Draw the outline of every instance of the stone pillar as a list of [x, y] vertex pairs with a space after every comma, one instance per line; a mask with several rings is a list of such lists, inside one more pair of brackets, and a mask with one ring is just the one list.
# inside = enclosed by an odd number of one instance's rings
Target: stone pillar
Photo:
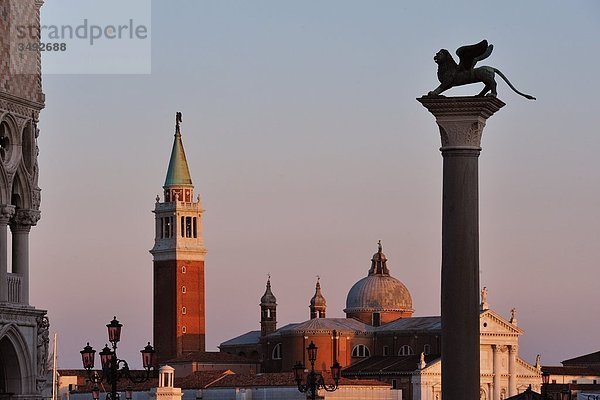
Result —
[[501, 386], [500, 388], [501, 382], [500, 384], [501, 378], [501, 367], [499, 349], [499, 345], [492, 345], [493, 355], [493, 393], [492, 400], [500, 400]]
[[29, 234], [31, 227], [36, 224], [40, 217], [40, 212], [35, 210], [17, 210], [10, 224], [12, 235], [12, 272], [21, 275], [21, 303], [29, 305]]
[[8, 252], [7, 229], [8, 224], [15, 211], [15, 207], [10, 205], [0, 206], [0, 302], [8, 302], [8, 297], [7, 272], [8, 270]]
[[517, 395], [517, 358], [518, 348], [515, 344], [509, 347], [509, 385], [508, 389], [509, 393], [509, 397]]
[[480, 375], [479, 290], [478, 173], [478, 161], [482, 132], [487, 119], [505, 104], [494, 97], [459, 97], [427, 96], [417, 99], [435, 116], [441, 136], [443, 164], [441, 297], [442, 347], [442, 399], [450, 400], [478, 399], [480, 395]]

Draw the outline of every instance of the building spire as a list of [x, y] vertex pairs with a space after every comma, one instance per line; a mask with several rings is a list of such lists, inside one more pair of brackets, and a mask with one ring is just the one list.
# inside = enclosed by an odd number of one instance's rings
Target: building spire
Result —
[[321, 277], [317, 276], [317, 280], [315, 288], [315, 295], [311, 298], [309, 307], [310, 309], [310, 319], [321, 318], [326, 318], [326, 300], [321, 292], [320, 278]]
[[176, 116], [175, 136], [170, 159], [165, 184], [165, 188], [175, 186], [191, 186], [192, 182], [184, 149], [181, 137], [181, 131], [180, 127], [182, 120], [182, 113], [177, 111]]

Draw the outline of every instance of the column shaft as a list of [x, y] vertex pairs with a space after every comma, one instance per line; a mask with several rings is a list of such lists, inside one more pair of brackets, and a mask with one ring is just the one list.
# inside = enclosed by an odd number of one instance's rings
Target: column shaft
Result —
[[501, 372], [500, 355], [498, 350], [499, 350], [497, 345], [492, 345], [493, 353], [493, 395], [492, 400], [500, 400], [501, 387], [500, 389]]
[[516, 363], [517, 355], [517, 346], [510, 346], [509, 349], [509, 397], [517, 395], [517, 367]]
[[0, 219], [0, 302], [6, 302], [8, 299], [8, 281], [7, 283], [8, 275], [8, 254], [7, 231], [7, 220]]
[[453, 400], [479, 398], [480, 385], [479, 312], [479, 264], [478, 215], [478, 160], [479, 150], [462, 149], [443, 150], [444, 164], [443, 183], [442, 226], [441, 316], [442, 326], [442, 356], [443, 398]]
[[21, 277], [21, 297], [20, 302], [23, 304], [29, 304], [29, 234], [30, 226], [11, 226], [12, 234], [12, 265], [13, 273], [19, 274]]

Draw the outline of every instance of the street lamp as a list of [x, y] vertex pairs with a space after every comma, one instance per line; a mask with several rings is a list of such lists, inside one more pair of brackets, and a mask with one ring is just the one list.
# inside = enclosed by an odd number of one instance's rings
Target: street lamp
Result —
[[[119, 400], [120, 397], [117, 391], [117, 384], [122, 378], [126, 378], [133, 383], [141, 383], [150, 379], [150, 372], [154, 369], [155, 357], [155, 351], [148, 341], [148, 346], [141, 350], [143, 367], [146, 371], [146, 375], [139, 377], [135, 377], [131, 375], [128, 363], [124, 360], [118, 359], [117, 354], [117, 345], [120, 339], [122, 324], [115, 318], [107, 325], [109, 342], [112, 344], [112, 350], [107, 343], [99, 354], [102, 368], [102, 373], [92, 372], [94, 365], [95, 351], [88, 342], [81, 352], [83, 366], [87, 371], [89, 380], [94, 384], [92, 392], [92, 396], [94, 400], [98, 400], [100, 394], [98, 384], [105, 380], [111, 387], [111, 392], [107, 393], [107, 400]], [[131, 392], [129, 389], [126, 394], [126, 399], [131, 399]]]
[[303, 393], [307, 393], [307, 399], [316, 400], [318, 390], [322, 388], [329, 392], [337, 390], [341, 372], [341, 367], [337, 361], [330, 367], [332, 376], [334, 381], [334, 385], [326, 385], [323, 376], [319, 373], [315, 372], [314, 365], [317, 358], [317, 352], [318, 348], [312, 341], [307, 348], [309, 361], [311, 365], [311, 369], [306, 376], [306, 383], [303, 383], [304, 377], [305, 367], [300, 361], [293, 366], [294, 375], [299, 391]]
[[549, 380], [550, 378], [550, 373], [547, 371], [543, 371], [542, 374], [542, 388], [541, 392], [542, 398], [546, 399], [547, 397]]

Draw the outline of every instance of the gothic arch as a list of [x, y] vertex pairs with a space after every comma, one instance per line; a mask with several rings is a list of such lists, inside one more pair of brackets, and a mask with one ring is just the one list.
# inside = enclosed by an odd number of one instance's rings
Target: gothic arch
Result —
[[13, 181], [10, 199], [10, 203], [20, 209], [33, 209], [33, 200], [31, 183], [28, 174], [24, 165], [21, 162], [13, 179]]
[[24, 339], [17, 328], [13, 325], [9, 324], [0, 331], [0, 391], [7, 393], [22, 394], [28, 392], [32, 384], [31, 380], [34, 375], [33, 369], [31, 363], [31, 358]]
[[0, 130], [5, 125], [7, 132], [6, 138], [0, 142], [0, 155], [2, 159], [2, 162], [9, 173], [14, 171], [19, 164], [22, 157], [21, 151], [19, 151], [21, 143], [21, 128], [22, 128], [16, 118], [11, 113], [5, 113], [0, 120]]

